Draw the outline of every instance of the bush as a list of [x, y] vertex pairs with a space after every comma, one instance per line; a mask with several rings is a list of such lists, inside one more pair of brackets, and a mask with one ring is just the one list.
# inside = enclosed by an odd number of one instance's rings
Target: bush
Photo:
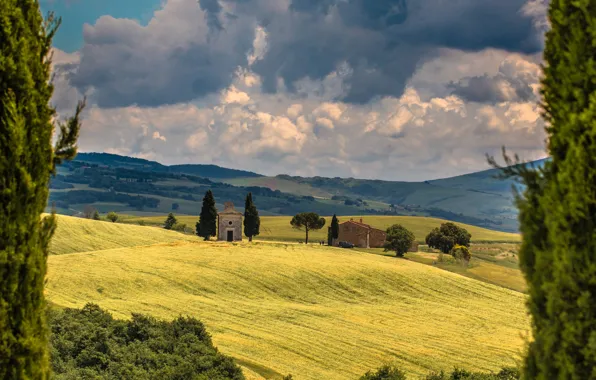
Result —
[[173, 225], [172, 229], [179, 232], [183, 232], [183, 233], [187, 231], [187, 224], [183, 223], [177, 223]]
[[119, 216], [114, 212], [112, 211], [107, 214], [106, 218], [112, 222], [116, 222], [119, 218]]
[[52, 366], [55, 380], [76, 379], [187, 379], [240, 380], [245, 379], [240, 369], [231, 358], [223, 355], [213, 345], [210, 336], [201, 322], [193, 318], [179, 317], [170, 322], [160, 321], [145, 315], [133, 314], [130, 321], [113, 319], [109, 313], [92, 304], [88, 304], [82, 309], [49, 310], [49, 316]]
[[455, 245], [451, 252], [451, 254], [456, 260], [461, 261], [468, 263], [471, 259], [471, 253], [468, 247], [460, 245]]
[[384, 365], [375, 372], [368, 371], [364, 376], [360, 377], [360, 380], [406, 380], [406, 373], [397, 368], [389, 365]]

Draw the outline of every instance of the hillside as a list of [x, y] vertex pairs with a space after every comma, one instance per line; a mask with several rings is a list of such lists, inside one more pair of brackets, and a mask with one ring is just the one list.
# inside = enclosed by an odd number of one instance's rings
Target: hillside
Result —
[[[419, 242], [424, 242], [426, 235], [434, 228], [440, 226], [445, 220], [427, 217], [397, 216], [362, 216], [364, 223], [383, 230], [394, 224], [400, 224], [412, 231]], [[291, 217], [285, 216], [261, 216], [261, 233], [256, 239], [260, 240], [283, 241], [303, 241], [305, 237], [305, 232], [293, 228], [290, 224]], [[456, 224], [467, 229], [472, 235], [472, 242], [476, 243], [485, 242], [520, 242], [522, 237], [518, 234], [496, 231], [460, 223]], [[149, 216], [143, 217], [123, 216], [123, 221], [127, 223], [137, 223], [141, 220], [149, 225], [162, 225], [164, 218], [160, 216]], [[331, 216], [326, 216], [326, 225], [323, 229], [309, 232], [309, 236], [312, 241], [327, 240], [327, 227], [331, 221]], [[185, 223], [190, 226], [194, 226], [199, 216], [192, 216], [176, 215], [179, 222]], [[361, 216], [343, 216], [339, 218], [340, 223], [350, 219], [359, 220]]]
[[251, 192], [262, 215], [289, 215], [309, 211], [327, 215], [389, 215], [434, 217], [506, 232], [517, 232], [517, 211], [513, 204], [512, 181], [493, 178], [499, 172], [493, 169], [450, 178], [420, 182], [410, 182], [314, 177], [310, 178], [282, 175], [267, 177], [255, 173], [209, 165], [163, 165], [157, 162], [105, 153], [80, 153], [73, 162], [65, 163], [58, 168], [58, 176], [51, 180], [50, 204], [54, 203], [60, 213], [75, 215], [89, 205], [103, 212], [113, 211], [137, 215], [163, 215], [173, 210], [182, 214], [195, 215], [200, 210], [202, 197], [208, 188], [213, 191], [218, 202], [230, 201], [242, 206], [246, 193]]
[[162, 228], [139, 226], [113, 223], [105, 221], [96, 221], [87, 219], [58, 215], [56, 232], [50, 243], [50, 254], [56, 255], [79, 252], [95, 251], [116, 248], [191, 241], [197, 241], [196, 237], [166, 230]]
[[[48, 300], [57, 306], [80, 307], [87, 302], [94, 302], [121, 318], [129, 318], [132, 311], [170, 319], [182, 313], [199, 318], [213, 335], [214, 342], [223, 353], [235, 357], [240, 364], [259, 374], [293, 374], [300, 379], [353, 379], [386, 362], [396, 362], [410, 374], [423, 375], [430, 370], [451, 369], [456, 366], [486, 371], [513, 364], [524, 345], [520, 335], [529, 328], [522, 294], [411, 261], [337, 248], [293, 244], [198, 242], [113, 249], [99, 252], [76, 253], [49, 257], [48, 281], [46, 287]], [[116, 225], [119, 229], [132, 226]]]

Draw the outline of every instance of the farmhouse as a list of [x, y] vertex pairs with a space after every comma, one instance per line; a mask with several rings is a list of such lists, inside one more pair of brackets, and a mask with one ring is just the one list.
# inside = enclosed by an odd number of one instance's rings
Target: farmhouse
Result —
[[[339, 230], [338, 239], [333, 240], [333, 245], [337, 246], [340, 241], [344, 241], [349, 242], [360, 248], [382, 248], [386, 240], [386, 232], [380, 229], [374, 228], [367, 224], [364, 224], [361, 217], [359, 222], [349, 219], [351, 220], [339, 224]], [[418, 243], [415, 241], [409, 251], [412, 252], [417, 252], [418, 248]]]
[[218, 213], [218, 240], [227, 241], [242, 241], [242, 213], [235, 210], [232, 202], [226, 202], [224, 205], [224, 211]]

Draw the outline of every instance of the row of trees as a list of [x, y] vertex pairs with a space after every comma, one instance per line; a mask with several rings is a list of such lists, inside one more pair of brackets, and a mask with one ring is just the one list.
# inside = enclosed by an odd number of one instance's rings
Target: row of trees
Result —
[[[217, 212], [214, 195], [211, 190], [208, 190], [204, 196], [199, 220], [196, 224], [196, 235], [204, 238], [204, 240], [208, 240], [212, 237], [216, 236], [217, 232]], [[260, 231], [260, 217], [257, 209], [253, 202], [252, 193], [248, 193], [245, 200], [245, 208], [243, 224], [244, 228], [244, 235], [248, 237], [249, 241], [252, 241], [253, 237], [259, 235]]]

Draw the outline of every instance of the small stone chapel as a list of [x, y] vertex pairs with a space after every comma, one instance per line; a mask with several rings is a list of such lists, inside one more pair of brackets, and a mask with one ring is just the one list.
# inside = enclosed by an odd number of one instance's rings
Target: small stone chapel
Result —
[[224, 211], [218, 213], [218, 240], [231, 242], [234, 241], [242, 241], [242, 220], [243, 214], [235, 210], [232, 202], [224, 202]]

